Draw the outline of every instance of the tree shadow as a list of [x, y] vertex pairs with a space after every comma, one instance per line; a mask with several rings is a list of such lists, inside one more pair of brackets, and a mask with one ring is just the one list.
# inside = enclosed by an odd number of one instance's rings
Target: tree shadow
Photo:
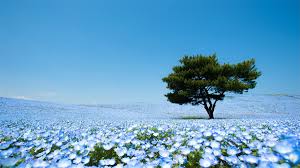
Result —
[[[180, 117], [175, 118], [173, 119], [184, 120], [210, 120], [208, 117], [196, 116], [182, 116]], [[226, 119], [230, 119], [228, 118], [217, 118], [213, 119], [211, 119], [211, 120]]]

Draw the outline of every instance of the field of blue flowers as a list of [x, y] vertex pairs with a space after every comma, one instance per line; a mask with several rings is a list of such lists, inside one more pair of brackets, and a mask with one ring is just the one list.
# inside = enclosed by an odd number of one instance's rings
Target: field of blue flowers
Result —
[[259, 96], [255, 98], [251, 96], [242, 97], [229, 99], [222, 104], [216, 114], [217, 119], [213, 120], [202, 119], [207, 116], [197, 108], [189, 106], [180, 107], [168, 104], [153, 105], [148, 104], [114, 105], [68, 105], [4, 98], [0, 98], [0, 167], [121, 167], [160, 167], [164, 168], [173, 167], [275, 167], [300, 167], [300, 138], [299, 101], [298, 97], [280, 96]]

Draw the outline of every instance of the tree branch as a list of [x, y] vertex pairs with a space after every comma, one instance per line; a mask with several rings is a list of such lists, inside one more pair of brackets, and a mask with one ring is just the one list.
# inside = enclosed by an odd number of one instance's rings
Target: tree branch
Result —
[[208, 114], [209, 114], [209, 108], [208, 108], [206, 99], [203, 99], [203, 103], [204, 107]]
[[216, 110], [215, 109], [216, 103], [218, 100], [216, 98], [215, 100], [212, 107], [212, 111]]
[[211, 111], [212, 103], [210, 99], [210, 95], [207, 89], [204, 89], [204, 90], [206, 94], [205, 98], [206, 96], [207, 99], [209, 104], [209, 108]]

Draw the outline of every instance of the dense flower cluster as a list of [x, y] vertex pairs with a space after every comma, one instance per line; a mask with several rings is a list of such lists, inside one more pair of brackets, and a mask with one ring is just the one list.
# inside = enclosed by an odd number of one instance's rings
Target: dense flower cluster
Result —
[[14, 166], [21, 167], [83, 167], [87, 166], [106, 167], [161, 167], [165, 168], [172, 167], [210, 167], [217, 166], [230, 167], [234, 166], [243, 167], [255, 166], [264, 167], [292, 167], [300, 165], [300, 122], [296, 120], [267, 120], [216, 120], [212, 121], [194, 120], [172, 120], [136, 121], [109, 122], [101, 121], [94, 123], [86, 123], [66, 121], [46, 121], [42, 122], [16, 121], [1, 121], [0, 132], [0, 165], [4, 167], [10, 167]]

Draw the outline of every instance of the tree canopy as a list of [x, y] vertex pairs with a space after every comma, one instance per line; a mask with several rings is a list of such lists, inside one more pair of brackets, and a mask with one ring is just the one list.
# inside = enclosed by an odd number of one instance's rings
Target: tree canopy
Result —
[[225, 92], [231, 92], [240, 94], [256, 87], [256, 79], [262, 74], [256, 68], [254, 59], [247, 60], [236, 64], [227, 64], [229, 63], [221, 64], [219, 63], [215, 54], [207, 56], [200, 55], [192, 56], [184, 56], [180, 61], [180, 65], [173, 67], [173, 72], [161, 80], [167, 83], [167, 88], [173, 91], [165, 95], [170, 102], [180, 104], [180, 105], [189, 103], [193, 105], [203, 105], [208, 114], [210, 119], [214, 118], [213, 114], [217, 101], [223, 100], [225, 96]]

